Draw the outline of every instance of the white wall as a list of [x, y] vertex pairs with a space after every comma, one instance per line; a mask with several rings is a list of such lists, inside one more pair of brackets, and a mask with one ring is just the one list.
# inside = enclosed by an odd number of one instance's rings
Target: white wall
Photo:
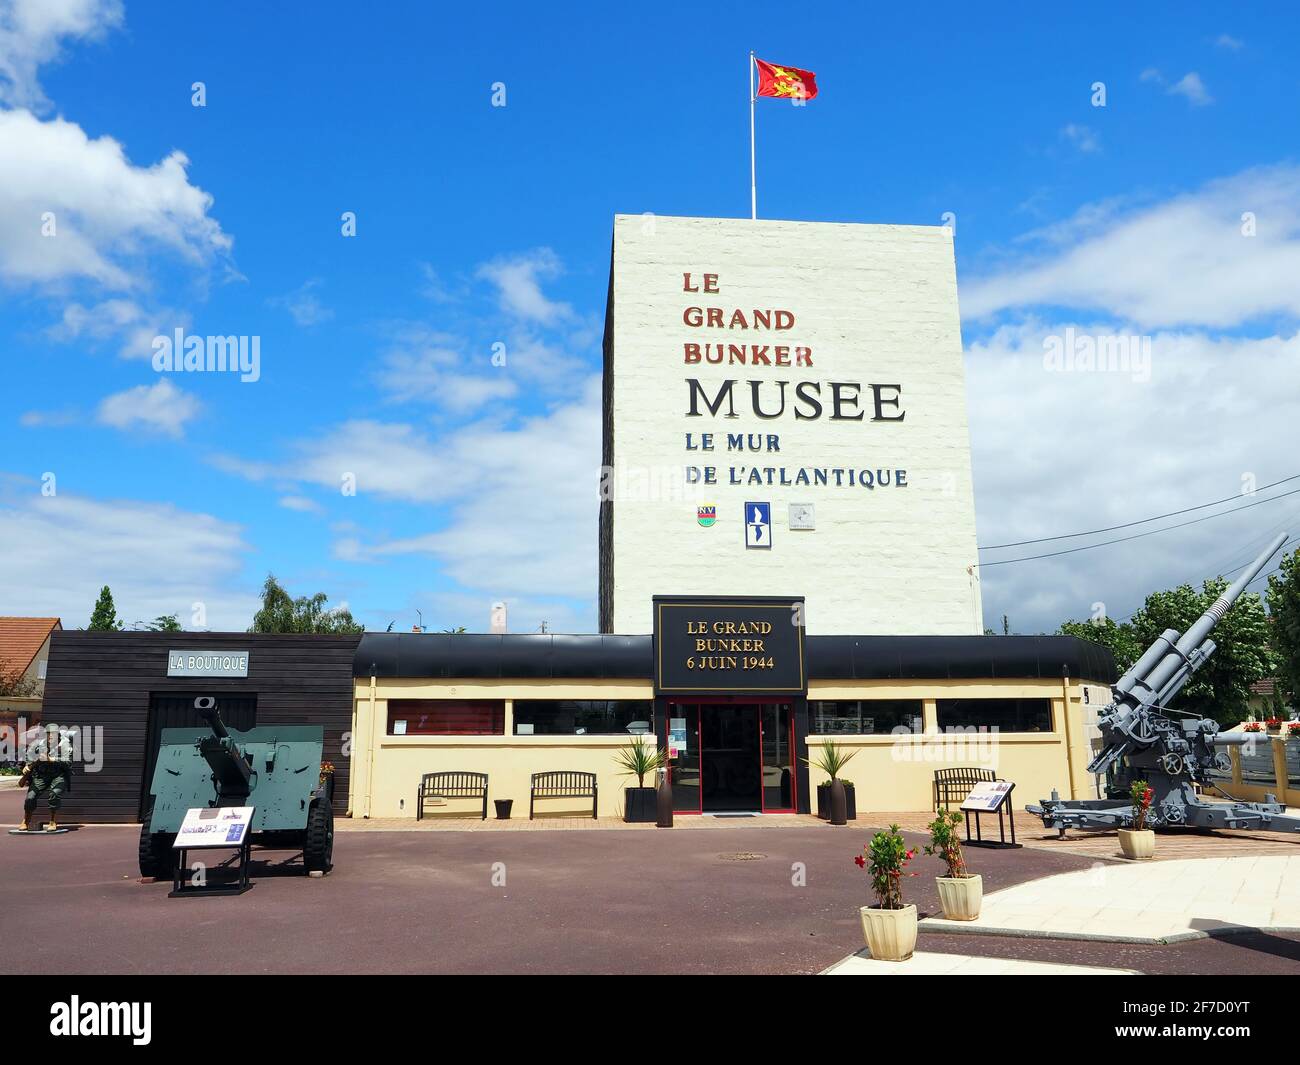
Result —
[[[603, 569], [602, 600], [613, 599], [605, 630], [621, 633], [650, 632], [652, 594], [806, 595], [809, 633], [977, 634], [983, 631], [978, 586], [969, 569], [977, 559], [964, 379], [952, 238], [946, 228], [634, 216], [615, 218], [611, 329], [607, 335], [606, 374], [612, 373], [612, 419], [606, 418], [606, 461], [614, 466], [612, 531], [601, 547], [612, 567]], [[906, 488], [735, 486], [727, 482], [732, 467], [785, 467], [792, 481], [800, 468], [906, 469]], [[811, 348], [812, 367], [685, 363], [684, 343], [766, 343]], [[794, 326], [785, 331], [688, 326], [682, 313], [693, 306], [743, 310], [780, 309], [794, 314]], [[711, 398], [724, 379], [735, 378], [736, 417], [688, 417], [688, 378], [699, 379]], [[717, 467], [717, 486], [641, 493], [628, 482], [627, 470], [680, 483], [686, 465]], [[744, 547], [742, 508], [749, 500], [772, 503], [773, 547], [765, 551]], [[860, 383], [862, 421], [830, 420], [829, 381]], [[872, 384], [899, 385], [904, 421], [873, 421]], [[822, 417], [795, 419], [793, 389], [804, 381], [822, 383]], [[788, 381], [785, 414], [767, 421], [751, 413], [750, 380], [762, 380], [768, 411], [780, 405], [774, 381]], [[727, 433], [776, 434], [779, 454], [727, 451]], [[786, 525], [790, 502], [815, 504], [816, 530], [792, 531]], [[718, 274], [717, 293], [683, 291], [686, 272], [702, 289], [704, 272]], [[687, 451], [686, 434], [714, 433], [714, 452]], [[718, 506], [717, 525], [703, 529], [696, 520], [699, 502]]]

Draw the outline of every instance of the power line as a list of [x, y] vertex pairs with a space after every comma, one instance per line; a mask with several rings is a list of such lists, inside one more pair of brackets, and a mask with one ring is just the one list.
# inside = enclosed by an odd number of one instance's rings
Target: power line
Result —
[[1102, 542], [1036, 555], [976, 564], [978, 569], [985, 569], [997, 566], [1060, 556], [1129, 541], [1148, 536], [1185, 527], [1216, 518], [1230, 515], [1293, 495], [1300, 494], [1300, 488], [1294, 490], [1228, 510], [1168, 526]]
[[[1185, 514], [1242, 498], [1240, 492], [1231, 496], [1211, 502], [1127, 523], [1086, 531], [989, 546], [978, 548], [982, 550], [993, 550], [1017, 546], [1023, 546], [1108, 532], [1136, 526], [1169, 517]], [[1256, 489], [1255, 492], [1261, 492], [1296, 479], [1300, 479], [1300, 473], [1282, 479]]]

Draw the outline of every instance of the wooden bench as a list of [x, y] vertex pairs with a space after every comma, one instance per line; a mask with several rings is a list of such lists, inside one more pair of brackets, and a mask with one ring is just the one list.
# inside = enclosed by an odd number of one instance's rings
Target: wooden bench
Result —
[[997, 779], [993, 771], [971, 767], [959, 767], [934, 771], [933, 791], [934, 811], [938, 811], [941, 805], [944, 810], [948, 810], [951, 802], [955, 800], [958, 804], [964, 801], [975, 784], [981, 782], [992, 782]]
[[539, 798], [549, 799], [568, 798], [590, 798], [593, 804], [592, 818], [597, 819], [597, 786], [595, 773], [572, 771], [552, 771], [532, 774], [530, 793], [530, 820], [534, 818], [535, 801]]
[[417, 821], [423, 818], [426, 802], [432, 798], [455, 799], [473, 798], [482, 800], [482, 819], [487, 819], [488, 788], [488, 775], [484, 773], [460, 771], [426, 774], [422, 776], [417, 796]]

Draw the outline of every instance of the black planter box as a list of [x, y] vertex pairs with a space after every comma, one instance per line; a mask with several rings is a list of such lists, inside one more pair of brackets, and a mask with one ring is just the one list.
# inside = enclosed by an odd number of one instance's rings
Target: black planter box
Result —
[[625, 792], [625, 810], [624, 821], [628, 823], [657, 823], [657, 816], [656, 789], [652, 787], [626, 787]]
[[496, 799], [494, 803], [498, 820], [510, 819], [513, 799]]
[[[830, 794], [830, 783], [825, 783], [817, 787], [817, 806], [816, 817], [825, 820], [829, 820], [831, 803]], [[856, 817], [855, 788], [851, 783], [844, 782], [846, 797], [847, 820], [854, 821]]]

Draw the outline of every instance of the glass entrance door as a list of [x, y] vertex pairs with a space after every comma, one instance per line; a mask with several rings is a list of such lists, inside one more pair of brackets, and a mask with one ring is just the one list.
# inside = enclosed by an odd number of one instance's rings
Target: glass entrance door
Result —
[[669, 771], [675, 811], [683, 813], [730, 813], [793, 812], [796, 806], [796, 768], [793, 751], [793, 711], [790, 703], [752, 704], [699, 702], [669, 706], [670, 729], [684, 733], [685, 745], [670, 762]]
[[702, 757], [701, 780], [702, 812], [757, 812], [762, 809], [758, 717], [758, 707], [751, 705], [724, 705], [700, 706], [701, 753]]
[[763, 704], [760, 709], [762, 772], [762, 808], [764, 812], [795, 812], [796, 770], [793, 751], [793, 713], [791, 703]]

